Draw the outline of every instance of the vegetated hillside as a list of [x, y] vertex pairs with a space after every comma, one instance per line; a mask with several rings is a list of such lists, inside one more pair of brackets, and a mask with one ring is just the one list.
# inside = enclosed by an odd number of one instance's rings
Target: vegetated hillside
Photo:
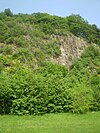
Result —
[[35, 13], [30, 15], [26, 14], [22, 14], [14, 15], [9, 9], [5, 9], [5, 11], [0, 13], [0, 114], [20, 114], [18, 115], [27, 114], [37, 114], [53, 112], [69, 112], [84, 113], [88, 111], [100, 111], [100, 46], [100, 29], [98, 29], [96, 25], [91, 25], [86, 21], [78, 15], [72, 15], [68, 17], [64, 18], [56, 16], [51, 16], [45, 13]]

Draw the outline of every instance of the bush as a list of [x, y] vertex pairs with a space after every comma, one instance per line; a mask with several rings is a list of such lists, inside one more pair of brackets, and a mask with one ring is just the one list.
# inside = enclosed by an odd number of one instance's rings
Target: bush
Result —
[[13, 91], [11, 87], [11, 78], [8, 76], [4, 74], [0, 74], [0, 114], [8, 114], [10, 111], [12, 103], [12, 95]]
[[90, 87], [89, 89], [89, 86], [86, 86], [83, 82], [82, 84], [80, 84], [72, 89], [71, 91], [72, 105], [72, 109], [69, 111], [76, 113], [85, 113], [89, 111], [91, 109], [93, 101], [93, 93]]
[[93, 92], [94, 101], [93, 102], [93, 106], [92, 110], [99, 111], [100, 111], [100, 78], [99, 74], [95, 75], [91, 78], [91, 85]]

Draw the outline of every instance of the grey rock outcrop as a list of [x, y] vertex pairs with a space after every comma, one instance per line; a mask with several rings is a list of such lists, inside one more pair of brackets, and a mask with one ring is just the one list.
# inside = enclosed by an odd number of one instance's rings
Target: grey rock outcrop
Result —
[[89, 44], [85, 41], [82, 39], [75, 36], [71, 34], [66, 36], [61, 36], [57, 35], [57, 37], [55, 34], [54, 38], [58, 40], [59, 40], [60, 44], [61, 55], [57, 58], [53, 60], [57, 61], [56, 62], [56, 63], [64, 65], [68, 67], [72, 65], [75, 61], [76, 60], [81, 56], [83, 52], [90, 44]]

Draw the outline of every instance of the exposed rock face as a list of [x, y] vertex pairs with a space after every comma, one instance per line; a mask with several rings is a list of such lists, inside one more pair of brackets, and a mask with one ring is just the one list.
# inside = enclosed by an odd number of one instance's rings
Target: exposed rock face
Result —
[[87, 42], [82, 39], [79, 38], [73, 35], [69, 35], [65, 37], [64, 35], [64, 37], [62, 36], [55, 35], [55, 37], [54, 35], [55, 39], [59, 39], [60, 45], [61, 55], [56, 60], [57, 63], [60, 64], [64, 65], [68, 67], [71, 65], [72, 65], [73, 62], [79, 58], [80, 58], [80, 57], [83, 52], [89, 45]]

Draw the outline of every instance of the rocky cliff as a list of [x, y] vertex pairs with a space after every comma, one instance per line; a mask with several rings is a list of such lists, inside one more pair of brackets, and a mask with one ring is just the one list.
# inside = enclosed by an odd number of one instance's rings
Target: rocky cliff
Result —
[[86, 41], [71, 34], [66, 35], [68, 36], [62, 36], [56, 35], [52, 36], [57, 40], [59, 41], [60, 46], [61, 54], [58, 58], [54, 59], [53, 57], [53, 59], [56, 63], [64, 65], [68, 67], [72, 65], [72, 63], [73, 63], [79, 58], [80, 58], [81, 55], [84, 51], [90, 44], [86, 42]]

